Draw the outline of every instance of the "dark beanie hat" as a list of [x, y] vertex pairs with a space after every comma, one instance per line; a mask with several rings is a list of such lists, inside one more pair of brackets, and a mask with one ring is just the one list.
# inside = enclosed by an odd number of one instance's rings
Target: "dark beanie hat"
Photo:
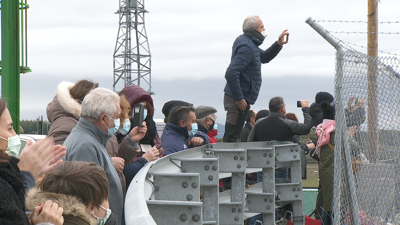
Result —
[[255, 119], [256, 121], [261, 118], [267, 117], [269, 114], [269, 110], [262, 110], [258, 111]]
[[166, 102], [163, 107], [162, 109], [162, 113], [164, 114], [167, 119], [169, 115], [169, 114], [173, 107], [178, 106], [193, 106], [193, 104], [186, 102], [178, 100], [172, 100], [167, 102]]
[[329, 102], [325, 101], [323, 101], [320, 106], [321, 106], [321, 108], [323, 112], [323, 119], [329, 119], [334, 120], [335, 118], [335, 108], [332, 106], [331, 106]]
[[333, 102], [334, 98], [330, 93], [326, 92], [318, 92], [315, 97], [315, 102], [319, 104], [320, 104], [324, 101], [327, 101], [329, 103]]

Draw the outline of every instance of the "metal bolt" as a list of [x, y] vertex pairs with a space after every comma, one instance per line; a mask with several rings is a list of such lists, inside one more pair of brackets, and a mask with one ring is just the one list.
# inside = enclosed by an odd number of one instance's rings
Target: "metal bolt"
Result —
[[241, 155], [240, 160], [244, 160], [245, 158], [246, 157], [242, 156]]
[[236, 210], [235, 208], [231, 208], [233, 209], [231, 210], [233, 213], [237, 211]]
[[200, 220], [200, 216], [197, 214], [196, 214], [192, 216], [192, 220], [195, 222], [198, 222]]
[[296, 188], [292, 188], [292, 191], [296, 191]]
[[157, 186], [155, 186], [155, 191], [158, 191], [159, 189], [159, 187]]
[[264, 198], [264, 202], [267, 202], [269, 200], [266, 198]]
[[273, 199], [271, 197], [270, 202], [273, 202]]
[[192, 207], [188, 207], [188, 210], [192, 210]]
[[267, 153], [264, 153], [263, 156], [266, 157], [267, 157]]
[[300, 150], [296, 148], [296, 150], [294, 151], [298, 152]]
[[190, 201], [194, 198], [193, 197], [190, 193], [188, 196], [187, 194], [187, 200]]
[[241, 165], [239, 164], [237, 164], [237, 168], [241, 168]]
[[297, 158], [297, 155], [293, 155], [293, 158]]
[[197, 188], [198, 186], [199, 185], [195, 182], [193, 182], [192, 185], [193, 188]]
[[181, 169], [182, 173], [186, 173], [186, 170], [182, 169], [182, 171]]
[[270, 209], [271, 207], [269, 205], [265, 208]]
[[297, 198], [300, 196], [297, 194], [294, 196]]
[[183, 222], [187, 221], [187, 219], [188, 219], [186, 214], [181, 214], [180, 216], [180, 220]]
[[217, 170], [217, 166], [213, 166], [212, 168], [215, 172]]
[[250, 160], [250, 156], [247, 156], [247, 159]]
[[268, 160], [265, 162], [268, 164], [270, 164], [270, 161]]
[[271, 153], [270, 152], [269, 157], [273, 157], [273, 153]]
[[211, 175], [209, 176], [208, 177], [208, 178], [210, 181], [213, 180], [213, 176]]
[[238, 156], [234, 156], [234, 160], [237, 160], [238, 158]]
[[183, 188], [187, 188], [188, 187], [188, 183], [187, 182], [183, 182], [182, 185]]
[[294, 149], [290, 149], [290, 152], [294, 152]]
[[238, 212], [241, 213], [242, 211], [242, 209], [240, 208], [238, 208]]
[[207, 164], [204, 168], [207, 172], [210, 168]]
[[239, 217], [237, 215], [235, 218], [235, 221], [239, 221]]
[[298, 186], [297, 191], [300, 191], [302, 189], [299, 187]]

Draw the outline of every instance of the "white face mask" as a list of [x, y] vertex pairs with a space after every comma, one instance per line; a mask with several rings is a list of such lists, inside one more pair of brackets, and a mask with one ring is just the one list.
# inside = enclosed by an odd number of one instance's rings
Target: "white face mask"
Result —
[[20, 138], [17, 134], [16, 136], [11, 137], [7, 139], [3, 137], [0, 136], [1, 139], [8, 141], [8, 146], [6, 152], [9, 156], [15, 157], [19, 157], [21, 145]]
[[97, 220], [97, 221], [96, 225], [104, 225], [110, 216], [111, 214], [111, 209], [107, 209], [100, 205], [101, 208], [107, 211], [107, 213], [105, 217], [101, 218], [100, 218], [93, 214], [92, 216], [96, 218]]
[[268, 35], [265, 30], [260, 33], [264, 36], [265, 39]]

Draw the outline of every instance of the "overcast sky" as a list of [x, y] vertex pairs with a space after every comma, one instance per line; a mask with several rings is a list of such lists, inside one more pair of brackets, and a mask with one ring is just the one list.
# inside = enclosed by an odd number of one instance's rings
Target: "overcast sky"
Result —
[[[249, 15], [258, 15], [262, 18], [268, 35], [261, 48], [268, 48], [285, 28], [290, 30], [290, 41], [275, 59], [262, 67], [263, 83], [258, 101], [252, 108], [256, 110], [267, 109], [269, 98], [279, 95], [285, 97], [288, 112], [295, 112], [302, 121], [301, 111], [296, 108], [296, 100], [307, 98], [313, 103], [315, 94], [319, 91], [334, 92], [334, 78], [335, 50], [304, 21], [309, 17], [318, 20], [346, 20], [367, 21], [367, 0], [340, 0], [332, 1], [310, 0], [306, 1], [290, 0], [271, 1], [267, 0], [240, 1], [236, 0], [146, 0], [145, 6], [148, 11], [145, 22], [152, 56], [152, 90], [157, 94], [153, 96], [156, 110], [155, 118], [163, 118], [161, 108], [166, 101], [177, 99], [188, 101], [196, 105], [210, 105], [217, 108], [218, 122], [224, 124], [225, 118], [223, 103], [224, 74], [230, 61], [232, 44], [236, 37], [242, 33], [241, 28], [244, 18]], [[29, 2], [28, 18], [29, 40], [28, 64], [34, 72], [21, 75], [21, 119], [35, 119], [41, 115], [46, 117], [45, 108], [55, 95], [58, 83], [65, 81], [75, 82], [81, 79], [89, 78], [101, 84], [100, 86], [112, 89], [113, 75], [113, 55], [118, 28], [118, 17], [115, 13], [119, 6], [118, 0], [102, 0], [96, 1], [76, 0], [64, 1], [43, 0]], [[400, 0], [381, 0], [379, 7], [379, 21], [400, 21], [399, 12]], [[379, 50], [400, 54], [399, 35], [379, 35]], [[366, 31], [366, 23], [321, 23], [319, 23], [330, 31]], [[366, 46], [366, 34], [335, 34], [340, 40]], [[400, 24], [380, 25], [380, 32], [400, 32]], [[364, 53], [365, 49], [357, 48]]]

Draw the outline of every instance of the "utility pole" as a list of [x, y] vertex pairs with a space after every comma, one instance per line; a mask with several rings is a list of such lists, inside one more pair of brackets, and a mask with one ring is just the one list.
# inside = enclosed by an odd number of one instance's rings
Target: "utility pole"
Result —
[[378, 6], [378, 0], [368, 0], [368, 8], [367, 43], [367, 53], [370, 57], [369, 56], [368, 69], [368, 124], [369, 156], [372, 162], [379, 162], [379, 139], [378, 106], [378, 77], [379, 73], [377, 68], [378, 66]]
[[[145, 25], [145, 13], [148, 13], [144, 6], [144, 0], [119, 0], [119, 10], [115, 13], [119, 14], [119, 28], [113, 57], [114, 59], [114, 72], [113, 87], [114, 91], [120, 91], [124, 86], [135, 84], [142, 87], [144, 89], [150, 94], [154, 94], [151, 89], [151, 56]], [[117, 86], [118, 82], [121, 84]]]

